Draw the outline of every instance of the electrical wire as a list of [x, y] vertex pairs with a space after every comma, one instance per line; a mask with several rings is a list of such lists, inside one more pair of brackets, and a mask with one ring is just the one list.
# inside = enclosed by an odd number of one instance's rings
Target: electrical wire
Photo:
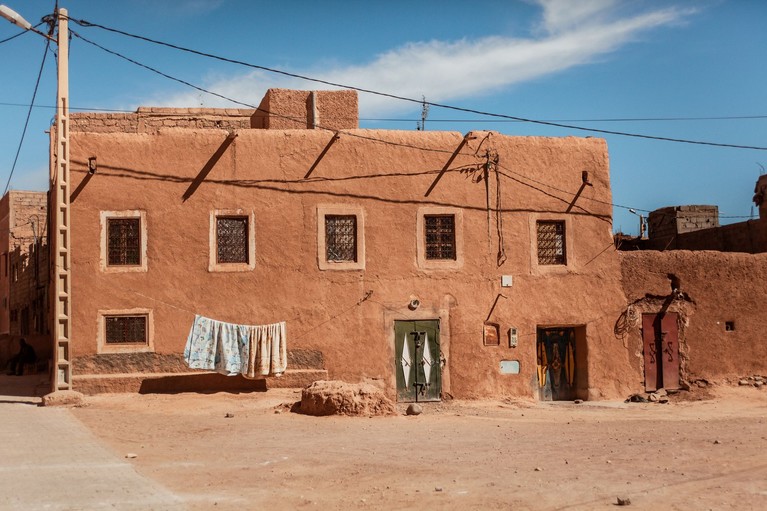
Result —
[[51, 40], [47, 38], [42, 60], [35, 84], [31, 102], [29, 107], [19, 143], [11, 169], [4, 189], [3, 196], [7, 192], [16, 167], [23, 144], [31, 115], [33, 105], [34, 105], [46, 60]]
[[[767, 119], [767, 115], [751, 115], [749, 116], [714, 116], [692, 117], [658, 117], [636, 118], [598, 118], [576, 119], [543, 119], [540, 121], [549, 122], [654, 122], [677, 121], [699, 121], [722, 120], [746, 120]], [[429, 122], [454, 123], [520, 123], [525, 121], [505, 119], [437, 119], [430, 119]], [[360, 121], [377, 122], [420, 122], [422, 119], [398, 118], [360, 118]]]
[[[679, 121], [705, 121], [728, 120], [754, 120], [767, 119], [767, 115], [753, 115], [749, 116], [714, 116], [692, 117], [664, 117], [632, 118], [598, 118], [576, 119], [543, 119], [547, 122], [656, 122]], [[524, 121], [497, 119], [483, 119], [479, 118], [463, 119], [435, 119], [429, 118], [429, 123], [520, 123]], [[137, 111], [125, 109], [70, 106], [69, 110], [97, 112], [120, 113], [133, 113]], [[400, 118], [374, 118], [360, 117], [358, 121], [367, 122], [398, 122], [403, 123], [420, 122], [420, 119]], [[0, 106], [19, 107], [29, 107], [30, 105], [26, 103], [0, 102]], [[36, 108], [55, 109], [56, 105], [42, 105], [38, 104], [32, 106]]]
[[[120, 53], [102, 46], [94, 42], [75, 31], [69, 31], [76, 37], [104, 51], [173, 81], [186, 85], [200, 91], [220, 98], [267, 114], [297, 122], [305, 122], [305, 119], [274, 113], [262, 108], [243, 102], [209, 90], [163, 72], [157, 69], [137, 61]], [[335, 132], [339, 132], [352, 137], [405, 148], [448, 154], [452, 155], [453, 151], [449, 150], [430, 148], [409, 144], [393, 142], [374, 137], [341, 130], [337, 131], [318, 125], [319, 129]], [[547, 183], [529, 177], [501, 165], [497, 166], [522, 178], [571, 196], [571, 191], [564, 190]], [[595, 198], [583, 197], [588, 200], [619, 208], [650, 213], [650, 210], [612, 203]], [[720, 218], [749, 218], [751, 216], [721, 215]], [[500, 174], [527, 186], [531, 186], [516, 179], [504, 173]], [[533, 188], [546, 195], [545, 191], [533, 186]], [[555, 198], [565, 200], [560, 197]]]
[[767, 151], [767, 147], [702, 141], [658, 136], [592, 128], [557, 122], [538, 120], [462, 107], [419, 99], [343, 84], [246, 62], [192, 49], [127, 32], [84, 20], [69, 19], [75, 23], [86, 28], [95, 27], [107, 31], [154, 44], [217, 60], [294, 78], [339, 88], [351, 90], [412, 103], [450, 110], [515, 121], [588, 132], [653, 140], [709, 146]]
[[[0, 44], [2, 44], [12, 40], [30, 31], [31, 30], [22, 30], [22, 31], [14, 35], [2, 40], [0, 40]], [[47, 22], [43, 21], [32, 27], [36, 29], [45, 23]]]

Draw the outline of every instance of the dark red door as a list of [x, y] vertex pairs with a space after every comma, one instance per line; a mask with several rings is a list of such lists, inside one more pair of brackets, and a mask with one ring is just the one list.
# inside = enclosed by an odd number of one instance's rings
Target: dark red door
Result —
[[642, 314], [642, 329], [645, 370], [645, 387], [648, 392], [654, 391], [659, 388], [672, 389], [679, 389], [679, 370], [678, 313], [666, 313], [662, 314]]

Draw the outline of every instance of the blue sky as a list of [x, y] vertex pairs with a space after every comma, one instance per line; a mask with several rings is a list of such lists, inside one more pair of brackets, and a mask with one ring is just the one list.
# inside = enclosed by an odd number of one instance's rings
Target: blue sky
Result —
[[[767, 2], [756, 0], [703, 0], [694, 2], [585, 0], [386, 1], [263, 2], [227, 0], [152, 0], [112, 1], [60, 0], [71, 17], [256, 64], [391, 93], [531, 119], [554, 120], [585, 127], [685, 139], [767, 147], [767, 69], [765, 65]], [[749, 216], [755, 180], [767, 163], [767, 151], [713, 147], [594, 134], [608, 139], [614, 203], [645, 210], [680, 204], [717, 204], [722, 216]], [[141, 69], [74, 38], [70, 50], [71, 107], [134, 110], [138, 105], [223, 106], [227, 103]], [[320, 88], [315, 84], [182, 53], [73, 23], [71, 28], [93, 41], [175, 76], [247, 103], [257, 104], [267, 87]], [[45, 45], [42, 37], [28, 33], [0, 45], [0, 184], [6, 185], [28, 109], [31, 98]], [[55, 112], [49, 108], [34, 108], [10, 188], [45, 190], [47, 185], [48, 128]], [[510, 135], [587, 136], [593, 133], [514, 122], [489, 122], [480, 116], [432, 108], [425, 127], [430, 130], [492, 129]], [[360, 100], [361, 128], [415, 129], [419, 106], [362, 94]], [[54, 0], [0, 0], [34, 24], [53, 9]], [[49, 52], [36, 104], [47, 107], [55, 104], [55, 56]], [[639, 220], [623, 208], [615, 208], [614, 229], [636, 234]], [[605, 121], [601, 119], [733, 117], [764, 116], [756, 119]], [[0, 41], [20, 31], [0, 18]], [[722, 223], [743, 220], [723, 217]]]

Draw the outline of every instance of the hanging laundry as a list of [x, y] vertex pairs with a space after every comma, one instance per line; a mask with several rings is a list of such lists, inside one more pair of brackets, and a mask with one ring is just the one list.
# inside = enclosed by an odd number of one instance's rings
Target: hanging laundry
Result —
[[247, 377], [254, 378], [269, 375], [281, 375], [287, 368], [286, 329], [284, 322], [268, 325], [242, 325], [227, 323], [196, 315], [184, 351], [184, 358], [189, 368], [215, 371], [229, 375], [242, 374]]
[[286, 332], [286, 322], [281, 322], [273, 324], [249, 327], [249, 337], [247, 347], [247, 353], [243, 353], [243, 360], [248, 362], [241, 373], [248, 378], [257, 378], [261, 376], [271, 375], [280, 376], [287, 369]]

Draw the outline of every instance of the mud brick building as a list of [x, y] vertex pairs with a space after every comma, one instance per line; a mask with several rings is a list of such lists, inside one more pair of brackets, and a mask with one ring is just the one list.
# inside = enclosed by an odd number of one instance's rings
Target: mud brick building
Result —
[[47, 192], [9, 191], [0, 201], [0, 368], [4, 368], [8, 359], [18, 348], [17, 339], [23, 337], [32, 344], [40, 358], [47, 359], [50, 355], [48, 316], [48, 292]]
[[[596, 138], [511, 137], [481, 130], [465, 133], [358, 129], [357, 93], [269, 90], [258, 110], [144, 108], [129, 114], [79, 113], [71, 114], [72, 343], [74, 388], [81, 391], [252, 388], [256, 381], [188, 373], [181, 356], [195, 314], [237, 324], [287, 322], [289, 370], [281, 380], [268, 380], [268, 385], [285, 385], [322, 378], [379, 382], [391, 396], [403, 401], [467, 398], [535, 397], [539, 399], [618, 398], [652, 385], [682, 386], [696, 349], [725, 353], [686, 342], [684, 328], [674, 349], [675, 364], [651, 368], [642, 335], [642, 313], [653, 316], [645, 329], [653, 340], [654, 320], [686, 302], [684, 293], [653, 274], [640, 259], [629, 263], [613, 249], [608, 151], [604, 140]], [[626, 275], [626, 263], [646, 275]]]

